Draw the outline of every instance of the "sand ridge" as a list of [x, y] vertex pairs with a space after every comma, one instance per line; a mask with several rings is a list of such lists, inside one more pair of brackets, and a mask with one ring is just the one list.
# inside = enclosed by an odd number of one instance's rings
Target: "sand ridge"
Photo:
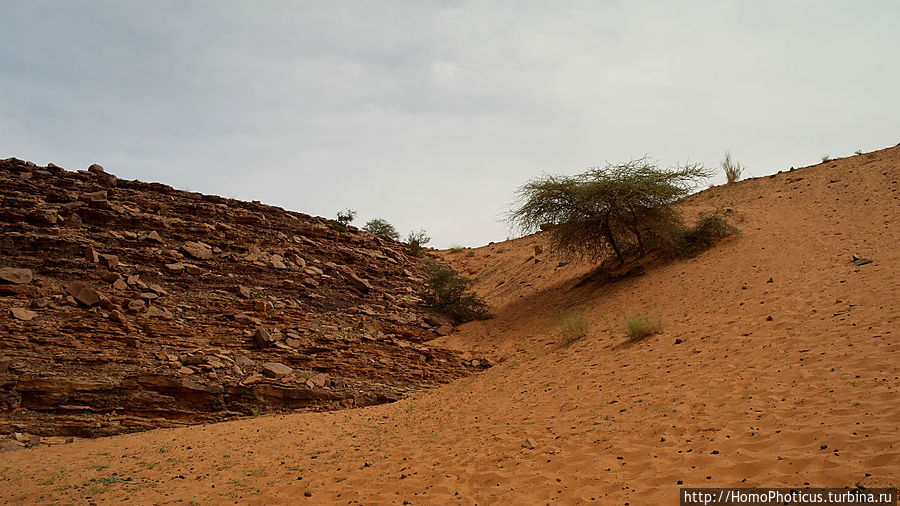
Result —
[[[577, 263], [562, 265], [549, 254], [541, 234], [462, 252], [444, 252], [443, 257], [476, 280], [476, 288], [497, 309], [496, 319], [468, 324], [437, 344], [492, 358], [495, 367], [392, 404], [328, 413], [263, 416], [229, 423], [160, 430], [5, 454], [0, 465], [0, 497], [8, 503], [94, 502], [282, 504], [304, 502], [311, 504], [581, 504], [676, 504], [679, 486], [900, 486], [900, 367], [897, 360], [898, 259], [900, 150], [895, 148], [706, 190], [679, 203], [686, 215], [718, 209], [733, 209], [742, 234], [693, 259], [650, 266], [644, 274], [610, 283], [576, 284], [593, 266]], [[623, 317], [650, 312], [664, 321], [664, 332], [630, 344], [620, 330]], [[588, 336], [566, 347], [559, 344], [561, 314], [582, 310], [594, 324]], [[849, 262], [855, 252], [874, 261], [860, 267]], [[534, 262], [536, 243], [544, 250]]]

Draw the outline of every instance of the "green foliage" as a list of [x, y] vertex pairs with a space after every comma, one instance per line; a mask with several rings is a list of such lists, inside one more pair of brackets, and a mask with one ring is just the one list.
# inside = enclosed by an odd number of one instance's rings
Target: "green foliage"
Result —
[[726, 177], [727, 183], [734, 183], [740, 179], [744, 169], [742, 165], [737, 161], [733, 161], [730, 152], [725, 152], [725, 158], [720, 163]]
[[351, 209], [347, 209], [339, 212], [338, 211], [336, 220], [332, 220], [331, 223], [332, 228], [340, 232], [347, 232], [349, 224], [354, 220], [357, 212]]
[[633, 316], [625, 319], [623, 325], [626, 335], [633, 341], [639, 341], [651, 335], [656, 334], [662, 331], [662, 325], [660, 319], [652, 319], [646, 316]]
[[669, 170], [661, 170], [645, 157], [622, 164], [595, 168], [574, 176], [549, 175], [529, 181], [517, 190], [518, 205], [507, 214], [507, 219], [524, 232], [530, 232], [547, 223], [556, 225], [549, 229], [551, 249], [565, 256], [587, 257], [592, 260], [603, 260], [613, 255], [623, 264], [630, 251], [642, 255], [654, 248], [663, 235], [677, 229], [680, 219], [670, 205], [697, 187], [700, 180], [709, 177], [712, 173], [698, 164], [688, 164]]
[[426, 305], [448, 316], [458, 322], [464, 322], [479, 319], [487, 319], [492, 317], [487, 304], [476, 294], [469, 290], [472, 281], [461, 276], [451, 267], [432, 261], [427, 261], [424, 265], [428, 280], [426, 289], [420, 295]]
[[337, 213], [337, 222], [346, 227], [355, 219], [357, 212], [351, 209], [346, 209]]
[[666, 252], [672, 257], [691, 258], [712, 247], [716, 242], [727, 237], [740, 234], [739, 230], [717, 214], [701, 216], [693, 227], [679, 227], [672, 243], [665, 248]]
[[399, 234], [395, 228], [395, 227], [385, 220], [380, 218], [374, 218], [376, 219], [369, 220], [362, 229], [373, 234], [388, 237], [395, 240], [399, 240]]
[[562, 317], [562, 324], [560, 344], [566, 346], [587, 336], [590, 331], [591, 323], [587, 318], [584, 312], [569, 312]]
[[423, 230], [416, 231], [411, 231], [407, 236], [406, 243], [413, 255], [418, 256], [422, 256], [424, 249], [424, 245], [431, 241], [431, 237]]

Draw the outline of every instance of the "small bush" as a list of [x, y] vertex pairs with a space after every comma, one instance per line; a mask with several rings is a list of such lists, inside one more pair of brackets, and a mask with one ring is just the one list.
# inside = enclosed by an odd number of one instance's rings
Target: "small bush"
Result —
[[346, 210], [338, 212], [336, 220], [331, 220], [331, 227], [335, 230], [342, 232], [348, 232], [348, 226], [354, 219], [356, 215], [356, 211], [350, 209], [346, 209]]
[[426, 305], [450, 317], [458, 323], [479, 319], [487, 319], [492, 317], [487, 304], [476, 294], [470, 291], [471, 281], [461, 276], [451, 267], [432, 261], [425, 262], [425, 268], [428, 280], [426, 289], [420, 295]]
[[337, 222], [346, 227], [354, 220], [356, 215], [356, 211], [349, 209], [337, 212]]
[[733, 161], [730, 152], [726, 152], [725, 157], [720, 164], [726, 176], [727, 183], [734, 183], [739, 180], [743, 172], [744, 168], [739, 162]]
[[826, 154], [822, 156], [822, 163], [826, 163], [830, 161], [831, 161], [831, 159], [830, 155]]
[[662, 331], [662, 325], [660, 319], [652, 319], [646, 316], [634, 316], [625, 319], [623, 323], [626, 335], [633, 341], [639, 341], [651, 335], [656, 334]]
[[570, 312], [563, 316], [562, 321], [562, 325], [560, 345], [566, 346], [587, 336], [589, 332], [591, 324], [583, 312]]
[[373, 234], [388, 237], [395, 240], [399, 240], [399, 234], [393, 225], [392, 225], [384, 219], [376, 218], [367, 222], [363, 229], [364, 230]]
[[712, 247], [716, 242], [730, 236], [737, 235], [741, 232], [735, 227], [729, 224], [725, 219], [718, 215], [709, 215], [701, 217], [693, 227], [682, 227], [676, 232], [673, 242], [668, 246], [669, 254], [674, 257], [687, 258], [695, 257], [704, 251]]
[[417, 231], [413, 231], [409, 233], [406, 239], [406, 243], [411, 252], [414, 256], [422, 256], [424, 249], [424, 245], [428, 243], [431, 239], [424, 230], [419, 230]]

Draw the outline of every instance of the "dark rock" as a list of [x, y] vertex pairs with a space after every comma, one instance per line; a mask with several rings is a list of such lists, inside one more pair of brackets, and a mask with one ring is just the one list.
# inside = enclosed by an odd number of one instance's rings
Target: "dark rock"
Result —
[[254, 340], [257, 346], [261, 348], [265, 348], [273, 346], [276, 342], [275, 338], [269, 331], [264, 328], [260, 327], [256, 331], [254, 335]]
[[353, 286], [359, 290], [364, 293], [370, 293], [373, 289], [372, 285], [367, 281], [361, 278], [351, 271], [348, 271], [344, 273], [348, 280]]
[[100, 294], [88, 285], [79, 281], [73, 281], [66, 286], [67, 293], [73, 297], [78, 303], [88, 307], [92, 307], [98, 305], [101, 300]]
[[87, 246], [84, 251], [84, 255], [85, 259], [92, 263], [99, 263], [99, 255], [93, 247]]
[[111, 270], [115, 269], [118, 265], [119, 259], [117, 255], [109, 254], [100, 254], [99, 259], [100, 263], [106, 267]]

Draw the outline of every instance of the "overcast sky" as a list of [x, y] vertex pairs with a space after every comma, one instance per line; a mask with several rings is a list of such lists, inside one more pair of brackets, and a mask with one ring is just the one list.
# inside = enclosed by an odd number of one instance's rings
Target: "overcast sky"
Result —
[[755, 176], [819, 162], [824, 155], [838, 157], [900, 143], [900, 1], [523, 1], [519, 2], [385, 1], [30, 1], [0, 0], [0, 158], [12, 156], [78, 170], [96, 161], [121, 178], [163, 182], [179, 188], [268, 203], [328, 218], [347, 206], [358, 211], [357, 226], [376, 216], [392, 222], [402, 234], [424, 227], [437, 247], [482, 245], [511, 235], [500, 218], [521, 183], [545, 172], [577, 173], [588, 167], [648, 155], [665, 166], [689, 160], [716, 167], [727, 149]]

